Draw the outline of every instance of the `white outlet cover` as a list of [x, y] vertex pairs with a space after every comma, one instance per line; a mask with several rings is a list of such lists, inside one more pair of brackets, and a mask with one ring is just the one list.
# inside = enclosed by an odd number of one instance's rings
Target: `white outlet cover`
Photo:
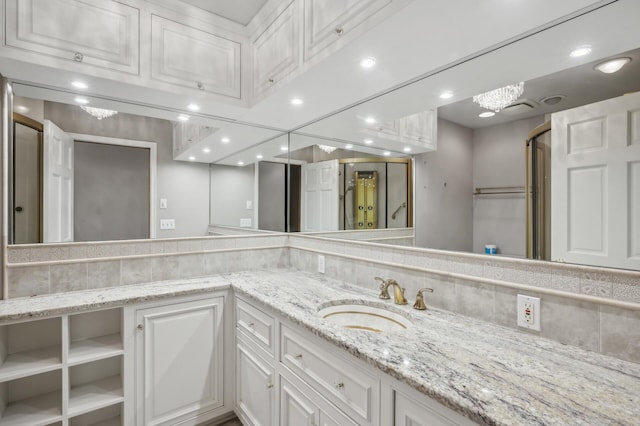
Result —
[[[540, 302], [540, 298], [523, 295], [517, 295], [517, 326], [537, 331], [541, 331], [540, 321], [541, 315]], [[525, 312], [526, 306], [530, 306], [532, 311], [530, 315], [534, 318], [532, 322], [527, 322]]]

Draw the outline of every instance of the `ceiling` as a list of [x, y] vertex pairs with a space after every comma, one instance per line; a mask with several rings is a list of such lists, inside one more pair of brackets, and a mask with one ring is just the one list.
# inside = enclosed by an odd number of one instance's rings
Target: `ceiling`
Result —
[[[478, 115], [486, 110], [473, 102], [471, 98], [440, 107], [438, 111], [438, 116], [468, 128], [480, 128], [564, 110], [619, 96], [640, 90], [640, 48], [593, 61], [586, 64], [561, 71], [525, 82], [524, 93], [515, 103], [527, 102], [535, 107], [519, 114], [511, 114], [500, 111], [495, 116], [481, 119]], [[594, 68], [594, 66], [607, 60], [620, 57], [627, 57], [633, 59], [618, 72], [610, 74], [604, 74]], [[560, 102], [554, 105], [547, 105], [541, 100], [556, 95], [565, 96]]]
[[183, 2], [230, 20], [240, 24], [246, 26], [267, 2], [267, 0], [186, 0], [182, 0]]

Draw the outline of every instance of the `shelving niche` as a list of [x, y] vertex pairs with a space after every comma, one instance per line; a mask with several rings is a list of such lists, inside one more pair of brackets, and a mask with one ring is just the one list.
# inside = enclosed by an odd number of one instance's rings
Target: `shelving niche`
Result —
[[122, 425], [124, 402], [123, 380], [124, 376], [124, 349], [122, 336], [123, 312], [122, 308], [109, 309], [13, 323], [0, 324], [0, 426], [22, 425], [39, 426], [59, 425], [80, 426], [98, 425], [107, 426]]

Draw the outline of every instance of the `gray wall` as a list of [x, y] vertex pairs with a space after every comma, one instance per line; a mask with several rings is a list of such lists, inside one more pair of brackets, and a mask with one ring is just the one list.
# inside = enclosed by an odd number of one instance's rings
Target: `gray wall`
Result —
[[[473, 135], [473, 187], [499, 187], [510, 186], [525, 187], [525, 140], [529, 132], [544, 121], [543, 115], [531, 118], [474, 130]], [[473, 252], [484, 253], [484, 244], [497, 244], [499, 253], [512, 256], [524, 257], [526, 253], [526, 202], [524, 194], [509, 194], [505, 195], [487, 195], [474, 197], [473, 218]]]
[[415, 156], [415, 213], [416, 246], [448, 250], [471, 251], [473, 246], [472, 177], [473, 159], [472, 130], [442, 119], [438, 119], [438, 147], [436, 151]]
[[[160, 238], [206, 235], [209, 218], [209, 169], [207, 164], [181, 162], [172, 160], [173, 127], [171, 121], [120, 113], [104, 120], [97, 120], [76, 106], [49, 102], [45, 102], [44, 117], [52, 121], [66, 132], [154, 142], [157, 146], [157, 199], [166, 198], [168, 203], [168, 209], [157, 209], [156, 236]], [[176, 219], [176, 230], [159, 230], [160, 219]]]
[[285, 190], [286, 182], [286, 177], [285, 170], [287, 165], [282, 163], [264, 162], [260, 162], [258, 176], [259, 176], [258, 195], [259, 210], [258, 221], [258, 228], [262, 230], [267, 230], [285, 232], [285, 212], [286, 194]]
[[76, 141], [74, 145], [74, 241], [99, 241], [149, 238], [149, 149], [125, 146], [91, 143]]
[[[217, 225], [240, 226], [240, 218], [250, 218], [252, 227], [255, 227], [254, 218], [255, 199], [254, 194], [254, 185], [255, 173], [253, 164], [242, 167], [219, 165], [212, 164], [210, 168], [211, 190], [210, 200], [211, 216], [211, 223]], [[253, 203], [252, 209], [246, 209], [246, 202], [250, 200]]]

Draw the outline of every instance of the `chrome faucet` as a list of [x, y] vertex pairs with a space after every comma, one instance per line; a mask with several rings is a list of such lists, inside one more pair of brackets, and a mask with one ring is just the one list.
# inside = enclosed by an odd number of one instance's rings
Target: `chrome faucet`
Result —
[[375, 280], [381, 281], [380, 288], [380, 292], [379, 299], [390, 299], [388, 288], [393, 285], [394, 291], [394, 303], [401, 305], [408, 304], [404, 294], [405, 289], [401, 287], [396, 280], [392, 279], [384, 279], [379, 277], [375, 277]]

